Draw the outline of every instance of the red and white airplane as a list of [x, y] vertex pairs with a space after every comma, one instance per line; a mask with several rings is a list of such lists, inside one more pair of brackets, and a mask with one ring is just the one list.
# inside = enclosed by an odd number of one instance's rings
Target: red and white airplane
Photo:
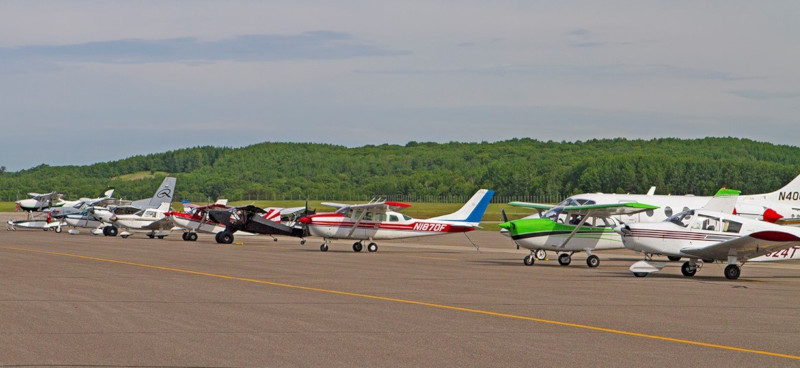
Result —
[[481, 189], [458, 211], [450, 214], [427, 219], [415, 219], [395, 211], [411, 206], [404, 203], [384, 201], [353, 205], [334, 203], [321, 203], [327, 206], [338, 208], [335, 213], [324, 213], [303, 217], [299, 221], [306, 226], [310, 235], [321, 237], [325, 240], [319, 249], [324, 252], [328, 250], [329, 239], [353, 239], [358, 241], [353, 244], [353, 251], [360, 252], [363, 248], [362, 240], [369, 240], [367, 247], [368, 252], [376, 252], [378, 247], [374, 240], [395, 239], [439, 235], [472, 231], [478, 226], [494, 192], [486, 189]]

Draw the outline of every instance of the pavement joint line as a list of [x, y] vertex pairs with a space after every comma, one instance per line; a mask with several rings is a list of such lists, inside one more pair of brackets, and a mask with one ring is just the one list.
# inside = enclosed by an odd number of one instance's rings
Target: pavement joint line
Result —
[[300, 290], [355, 297], [412, 305], [424, 306], [439, 309], [457, 311], [489, 316], [528, 321], [565, 327], [569, 327], [612, 334], [649, 339], [724, 350], [797, 360], [800, 360], [800, 356], [717, 344], [634, 332], [594, 326], [539, 318], [449, 305], [351, 292], [291, 284], [198, 271], [111, 259], [74, 254], [5, 246], [0, 246], [0, 249], [4, 249], [60, 256], [153, 269], [237, 281], [247, 282]]

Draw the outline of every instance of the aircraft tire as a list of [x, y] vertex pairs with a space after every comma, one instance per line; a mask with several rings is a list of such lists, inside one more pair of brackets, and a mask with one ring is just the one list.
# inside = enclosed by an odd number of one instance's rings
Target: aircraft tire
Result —
[[155, 235], [151, 233], [152, 234], [147, 234], [147, 237], [151, 239], [154, 239], [155, 237]]
[[57, 227], [53, 230], [57, 233], [61, 233], [62, 231], [61, 227], [59, 227], [61, 226]]
[[131, 235], [122, 235], [121, 237], [124, 239], [126, 239]]
[[161, 240], [162, 240], [166, 237], [163, 235], [161, 235], [156, 237]]
[[695, 266], [693, 269], [688, 261], [684, 262], [681, 268], [681, 271], [683, 275], [687, 277], [691, 277], [694, 276], [697, 270]]
[[586, 260], [587, 265], [591, 268], [595, 268], [599, 266], [600, 262], [599, 257], [598, 257], [595, 255], [590, 255]]
[[220, 234], [221, 236], [222, 232], [219, 232], [215, 234], [215, 241], [218, 243], [222, 243], [221, 239], [220, 238]]
[[547, 254], [545, 250], [541, 249], [537, 250], [536, 250], [534, 254], [535, 254], [535, 258], [538, 260], [545, 260], [547, 256]]
[[182, 240], [187, 241], [188, 241], [188, 234], [190, 233], [183, 232], [181, 238], [182, 236]]
[[361, 252], [363, 249], [363, 244], [360, 242], [355, 242], [353, 245], [353, 251], [356, 252]]
[[328, 245], [324, 243], [320, 246], [320, 251], [323, 252], [327, 252], [328, 250]]
[[639, 278], [644, 277], [645, 277], [649, 274], [645, 272], [633, 272], [634, 276]]
[[528, 255], [524, 257], [523, 260], [524, 265], [528, 266], [532, 266], [533, 265], [535, 261], [535, 257], [532, 255]]
[[741, 271], [739, 266], [734, 264], [729, 264], [724, 270], [724, 274], [727, 279], [731, 280], [735, 280], [739, 278]]
[[118, 228], [114, 226], [108, 226], [108, 236], [114, 237], [118, 235]]
[[220, 239], [222, 243], [227, 244], [232, 244], [234, 240], [234, 237], [232, 233], [225, 232], [221, 232]]
[[371, 243], [369, 243], [367, 247], [368, 252], [377, 252], [378, 248], [377, 244], [373, 242]]
[[188, 242], [189, 241], [197, 241], [198, 237], [198, 234], [194, 232], [192, 232], [187, 235]]
[[564, 266], [568, 266], [571, 262], [571, 257], [569, 254], [565, 253], [561, 253], [558, 257], [558, 261], [560, 265]]
[[107, 227], [103, 227], [102, 232], [104, 236], [109, 236], [108, 233], [109, 226], [105, 226]]
[[680, 261], [681, 259], [681, 257], [679, 256], [668, 256], [667, 258], [671, 261]]

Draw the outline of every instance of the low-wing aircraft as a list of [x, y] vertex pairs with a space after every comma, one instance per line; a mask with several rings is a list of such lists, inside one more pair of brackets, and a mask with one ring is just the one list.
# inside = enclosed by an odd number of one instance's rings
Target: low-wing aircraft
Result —
[[239, 232], [245, 232], [253, 234], [265, 234], [271, 236], [277, 241], [274, 235], [290, 236], [301, 238], [301, 244], [305, 243], [304, 238], [306, 234], [305, 230], [302, 226], [298, 226], [296, 221], [289, 220], [286, 224], [281, 223], [281, 217], [285, 212], [285, 216], [301, 213], [305, 215], [309, 213], [307, 206], [280, 210], [272, 208], [267, 210], [251, 205], [236, 207], [225, 210], [214, 210], [208, 211], [208, 216], [211, 220], [224, 225], [224, 230], [216, 233], [215, 239], [218, 243], [227, 244], [233, 243], [234, 239], [234, 233]]
[[378, 247], [374, 240], [391, 239], [396, 239], [466, 232], [471, 231], [478, 227], [485, 211], [493, 196], [494, 192], [486, 189], [481, 189], [458, 211], [450, 214], [427, 219], [417, 220], [395, 211], [411, 206], [405, 203], [381, 201], [355, 205], [332, 203], [323, 203], [323, 205], [339, 208], [336, 212], [319, 214], [303, 217], [299, 221], [305, 225], [311, 235], [322, 237], [324, 242], [320, 247], [320, 251], [327, 251], [329, 239], [352, 239], [357, 240], [353, 245], [353, 250], [358, 253], [364, 248], [362, 241], [368, 240], [367, 252], [376, 252]]
[[[532, 252], [523, 258], [524, 265], [532, 266], [536, 259], [545, 260], [547, 250], [555, 251], [558, 255], [558, 263], [564, 266], [571, 264], [571, 256], [576, 252], [585, 251], [588, 255], [586, 262], [589, 267], [597, 267], [600, 263], [599, 257], [593, 254], [592, 250], [615, 249], [624, 247], [619, 235], [613, 231], [621, 223], [612, 216], [628, 215], [655, 209], [659, 207], [640, 203], [599, 204], [583, 205], [569, 203], [548, 209], [538, 218], [527, 218], [504, 222], [498, 225], [504, 230], [503, 234], [510, 236], [517, 245]], [[512, 205], [537, 208], [537, 205], [512, 201]]]
[[[106, 208], [95, 207], [93, 211], [93, 218], [101, 222], [102, 234], [106, 236], [116, 236], [119, 232], [119, 227], [116, 223], [117, 216], [141, 213], [148, 209], [156, 209], [166, 203], [168, 209], [174, 195], [176, 182], [176, 178], [172, 177], [166, 177], [152, 198], [133, 201], [130, 205], [122, 206], [110, 206]], [[100, 233], [100, 226], [97, 230], [92, 232], [96, 234]]]
[[[625, 223], [644, 222], [660, 222], [676, 213], [690, 209], [703, 207], [712, 197], [708, 196], [678, 195], [655, 195], [655, 187], [651, 187], [647, 194], [623, 194], [589, 193], [572, 195], [558, 205], [553, 205], [529, 203], [530, 207], [537, 209], [540, 213], [556, 206], [575, 205], [612, 204], [634, 202], [644, 203], [659, 207], [659, 209], [617, 216], [617, 219]], [[782, 188], [770, 193], [743, 195], [739, 195], [734, 209], [737, 215], [757, 219], [784, 225], [800, 225], [800, 176], [798, 176]]]
[[732, 214], [739, 191], [723, 190], [710, 200], [704, 208], [682, 211], [659, 223], [633, 223], [620, 226], [615, 230], [621, 234], [625, 248], [645, 253], [645, 260], [637, 262], [630, 267], [630, 271], [637, 277], [643, 277], [662, 269], [666, 263], [651, 260], [652, 254], [658, 254], [690, 258], [680, 267], [684, 276], [691, 277], [701, 268], [704, 262], [722, 261], [728, 263], [723, 273], [727, 279], [737, 279], [741, 273], [741, 266], [751, 259], [764, 256], [786, 248], [800, 245], [800, 228], [783, 226]]
[[173, 225], [166, 213], [170, 211], [170, 202], [162, 202], [159, 207], [146, 209], [135, 214], [119, 215], [115, 214], [110, 219], [117, 227], [125, 229], [118, 234], [125, 239], [134, 234], [130, 231], [140, 230], [147, 231], [147, 236], [151, 239], [155, 237], [162, 239], [168, 235]]

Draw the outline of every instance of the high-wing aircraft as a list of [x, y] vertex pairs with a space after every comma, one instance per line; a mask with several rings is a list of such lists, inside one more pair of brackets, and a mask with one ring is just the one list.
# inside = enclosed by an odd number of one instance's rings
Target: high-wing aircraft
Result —
[[690, 258], [680, 267], [684, 276], [691, 277], [701, 268], [704, 262], [722, 261], [728, 263], [723, 273], [727, 279], [737, 279], [741, 273], [741, 268], [747, 261], [788, 248], [800, 245], [800, 228], [783, 226], [732, 214], [736, 201], [737, 191], [728, 190], [712, 198], [704, 208], [681, 211], [660, 223], [633, 223], [620, 226], [615, 230], [621, 234], [625, 248], [645, 253], [645, 260], [637, 262], [630, 267], [630, 271], [639, 278], [660, 270], [665, 266], [665, 262], [656, 262], [651, 259], [653, 254], [658, 254]]
[[371, 203], [354, 205], [333, 203], [323, 203], [323, 205], [339, 208], [335, 213], [325, 213], [308, 216], [301, 218], [300, 222], [306, 225], [310, 235], [323, 237], [324, 241], [320, 247], [320, 251], [327, 251], [329, 239], [352, 239], [357, 240], [353, 245], [353, 251], [360, 252], [363, 248], [362, 241], [368, 240], [367, 251], [372, 252], [377, 251], [378, 247], [374, 241], [384, 239], [395, 239], [457, 233], [471, 231], [478, 227], [485, 211], [494, 193], [492, 190], [480, 189], [458, 212], [428, 219], [418, 220], [395, 211], [411, 206], [404, 203], [380, 201]]
[[176, 178], [172, 177], [166, 177], [152, 198], [139, 200], [133, 202], [129, 205], [125, 206], [111, 206], [107, 208], [94, 208], [93, 213], [93, 217], [103, 223], [102, 228], [102, 234], [106, 236], [116, 236], [119, 231], [119, 227], [116, 223], [117, 216], [141, 213], [145, 210], [159, 208], [163, 203], [167, 203], [167, 211], [173, 199], [176, 182]]
[[55, 192], [45, 193], [46, 194], [34, 193], [27, 193], [31, 198], [16, 201], [16, 205], [18, 210], [30, 212], [40, 212], [45, 209], [55, 206], [64, 206], [63, 194]]
[[[617, 216], [618, 220], [626, 223], [641, 222], [658, 222], [670, 217], [676, 213], [690, 209], [703, 207], [712, 197], [708, 196], [676, 195], [655, 195], [655, 186], [646, 194], [622, 194], [588, 193], [573, 195], [557, 205], [553, 205], [529, 203], [529, 207], [537, 209], [540, 213], [554, 207], [565, 206], [604, 204], [612, 204], [634, 202], [644, 203], [660, 207], [655, 210]], [[800, 224], [800, 175], [780, 189], [767, 194], [739, 195], [735, 206], [735, 211], [738, 215], [786, 225]]]
[[190, 203], [184, 204], [184, 212], [172, 211], [166, 213], [172, 223], [185, 230], [181, 238], [185, 241], [197, 241], [197, 232], [212, 233], [217, 233], [225, 230], [225, 226], [208, 218], [208, 212], [212, 210], [228, 209], [227, 203], [227, 199], [220, 199], [214, 203], [202, 206], [194, 205]]
[[[613, 231], [621, 223], [612, 216], [628, 215], [655, 210], [659, 207], [641, 203], [619, 203], [615, 204], [567, 205], [548, 209], [538, 218], [527, 218], [500, 223], [500, 227], [507, 230], [504, 234], [510, 236], [517, 245], [532, 251], [523, 260], [525, 265], [532, 266], [537, 258], [541, 260], [546, 259], [546, 250], [555, 251], [558, 255], [558, 263], [565, 266], [571, 264], [571, 256], [576, 252], [585, 251], [588, 255], [586, 262], [589, 267], [599, 267], [600, 260], [598, 256], [593, 254], [592, 250], [615, 249], [624, 247], [618, 234]], [[532, 207], [527, 203], [513, 202], [510, 204], [525, 207]]]
[[229, 244], [234, 241], [234, 233], [239, 232], [245, 232], [255, 234], [264, 234], [272, 236], [277, 241], [274, 235], [279, 235], [297, 237], [301, 238], [301, 244], [305, 243], [304, 237], [306, 233], [302, 226], [298, 226], [296, 222], [290, 220], [285, 224], [281, 223], [281, 216], [289, 216], [300, 213], [304, 215], [310, 213], [306, 207], [301, 207], [278, 210], [273, 208], [268, 210], [265, 210], [255, 206], [250, 206], [236, 207], [225, 210], [214, 210], [208, 211], [208, 215], [209, 219], [218, 223], [224, 225], [224, 230], [217, 233], [215, 239], [218, 243]]

